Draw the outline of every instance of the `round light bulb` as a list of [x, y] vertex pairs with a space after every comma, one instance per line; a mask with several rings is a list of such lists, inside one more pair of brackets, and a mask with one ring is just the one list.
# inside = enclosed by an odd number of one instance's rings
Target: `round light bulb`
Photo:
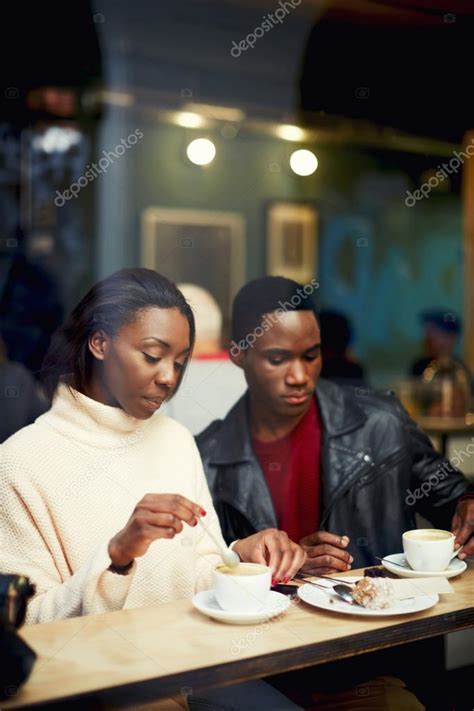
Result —
[[301, 176], [308, 176], [314, 173], [318, 166], [318, 161], [314, 153], [306, 149], [300, 149], [291, 153], [290, 162], [290, 166], [294, 173]]
[[206, 165], [213, 161], [216, 154], [216, 148], [214, 144], [211, 140], [204, 138], [199, 138], [190, 142], [186, 151], [188, 157], [191, 162], [197, 165]]

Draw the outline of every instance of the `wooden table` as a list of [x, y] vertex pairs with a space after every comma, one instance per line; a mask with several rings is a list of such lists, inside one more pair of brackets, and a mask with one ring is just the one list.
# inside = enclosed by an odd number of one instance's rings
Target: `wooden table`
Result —
[[[68, 699], [68, 708], [76, 708], [73, 699], [88, 709], [129, 707], [153, 699], [161, 699], [205, 687], [222, 685], [274, 674], [441, 635], [474, 626], [474, 561], [463, 575], [451, 580], [455, 593], [440, 596], [440, 602], [430, 610], [400, 617], [362, 618], [321, 611], [301, 603], [292, 604], [288, 612], [277, 620], [250, 626], [234, 626], [218, 623], [196, 612], [189, 601], [179, 601], [155, 607], [120, 611], [24, 627], [20, 634], [38, 654], [38, 660], [30, 678], [17, 695], [0, 704], [1, 710], [14, 708]], [[173, 706], [157, 704], [152, 707], [163, 711]]]

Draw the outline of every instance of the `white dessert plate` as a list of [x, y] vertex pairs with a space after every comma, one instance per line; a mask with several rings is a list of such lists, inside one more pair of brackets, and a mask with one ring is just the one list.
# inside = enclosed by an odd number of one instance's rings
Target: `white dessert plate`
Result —
[[327, 611], [359, 616], [371, 617], [390, 616], [410, 614], [428, 609], [436, 604], [439, 600], [438, 594], [429, 594], [410, 599], [400, 600], [396, 600], [394, 604], [387, 608], [374, 610], [354, 604], [347, 603], [334, 593], [330, 587], [326, 589], [318, 588], [310, 584], [305, 584], [298, 588], [298, 595], [301, 600], [310, 605]]
[[398, 553], [386, 556], [382, 561], [383, 566], [390, 572], [401, 577], [414, 578], [425, 577], [423, 578], [434, 577], [438, 577], [451, 578], [461, 574], [466, 570], [467, 566], [466, 562], [455, 557], [449, 564], [448, 568], [443, 571], [428, 572], [415, 570], [410, 567], [403, 553]]
[[251, 612], [243, 612], [223, 610], [218, 604], [215, 598], [213, 590], [207, 590], [196, 594], [192, 600], [194, 607], [201, 613], [221, 622], [240, 625], [257, 624], [275, 617], [281, 614], [287, 610], [291, 603], [289, 597], [275, 591], [270, 591], [267, 603], [260, 610]]

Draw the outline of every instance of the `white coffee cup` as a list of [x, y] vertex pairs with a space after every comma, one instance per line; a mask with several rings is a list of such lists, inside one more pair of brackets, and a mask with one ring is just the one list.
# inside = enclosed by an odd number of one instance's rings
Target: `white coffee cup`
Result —
[[414, 570], [430, 572], [443, 571], [448, 567], [451, 560], [456, 556], [458, 551], [454, 551], [455, 535], [451, 532], [438, 529], [416, 529], [405, 532], [402, 537], [404, 554], [411, 568]]
[[263, 565], [252, 563], [241, 563], [235, 568], [230, 568], [224, 565], [220, 566], [214, 570], [214, 594], [219, 605], [222, 609], [237, 612], [252, 612], [261, 609], [266, 603], [271, 588], [271, 569]]

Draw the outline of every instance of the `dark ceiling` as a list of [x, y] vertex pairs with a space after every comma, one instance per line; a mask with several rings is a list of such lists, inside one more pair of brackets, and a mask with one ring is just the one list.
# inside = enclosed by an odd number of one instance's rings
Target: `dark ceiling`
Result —
[[401, 0], [397, 2], [377, 2], [365, 0], [329, 3], [314, 25], [305, 52], [300, 88], [302, 111], [319, 111], [359, 119], [364, 119], [386, 126], [392, 126], [412, 133], [461, 142], [465, 129], [474, 128], [474, 102], [471, 96], [470, 70], [472, 65], [472, 45], [474, 38], [474, 2], [456, 1], [448, 3], [437, 0]]
[[445, 14], [454, 14], [459, 18], [464, 15], [474, 14], [474, 5], [472, 0], [315, 0], [306, 0], [305, 7], [319, 12], [328, 19], [347, 21], [358, 23], [368, 26], [399, 26], [406, 29], [433, 25], [437, 25], [440, 17], [443, 18]]
[[[474, 33], [474, 0], [302, 0], [291, 22], [304, 21], [311, 31], [301, 30], [300, 110], [305, 114], [323, 112], [327, 114], [365, 120], [413, 133], [460, 142], [465, 131], [474, 127], [474, 102], [471, 97], [470, 74]], [[8, 94], [10, 88], [17, 88], [20, 99], [33, 87], [47, 84], [83, 87], [102, 78], [102, 59], [97, 34], [98, 26], [91, 22], [94, 11], [90, 0], [73, 0], [67, 4], [60, 0], [28, 5], [20, 1], [4, 10], [0, 48], [4, 90], [0, 94], [3, 117], [14, 119], [24, 106], [22, 101], [11, 101]], [[215, 0], [222, 12], [219, 20], [216, 13], [207, 13], [201, 19], [208, 29], [227, 18], [241, 16], [246, 27], [249, 8], [258, 17], [278, 6], [276, 0]], [[226, 86], [234, 86], [237, 79], [245, 83], [251, 81], [243, 62], [229, 69]], [[256, 63], [261, 63], [259, 79], [263, 83], [265, 71], [270, 71], [264, 61], [264, 55], [255, 53], [249, 66], [255, 81]], [[235, 88], [227, 99], [239, 103], [240, 95]], [[283, 35], [275, 33], [270, 41], [277, 43]], [[161, 15], [152, 21], [162, 24], [167, 18]], [[181, 4], [177, 5], [189, 11], [190, 0]], [[179, 47], [180, 52], [186, 61], [185, 47]], [[216, 53], [220, 52], [216, 27]], [[220, 65], [214, 61], [214, 73], [218, 73]]]

